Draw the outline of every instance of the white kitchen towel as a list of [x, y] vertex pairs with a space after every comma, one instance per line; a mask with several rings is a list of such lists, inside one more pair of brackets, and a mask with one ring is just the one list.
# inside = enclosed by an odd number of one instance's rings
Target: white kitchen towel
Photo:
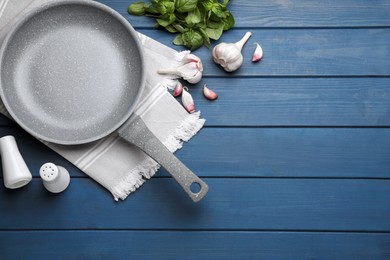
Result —
[[[138, 32], [140, 42], [143, 44], [147, 71], [147, 81], [143, 97], [135, 112], [142, 118], [150, 129], [169, 150], [173, 152], [182, 147], [183, 142], [187, 141], [203, 127], [205, 120], [200, 118], [199, 112], [189, 115], [167, 90], [175, 85], [176, 81], [156, 73], [158, 68], [178, 67], [181, 59], [187, 52], [178, 52]], [[133, 145], [127, 143], [116, 135], [112, 134], [100, 140], [88, 144], [73, 146], [65, 146], [44, 142], [48, 146], [68, 160], [111, 192], [115, 200], [124, 199], [144, 183], [148, 179], [153, 176], [159, 167], [157, 163]], [[26, 14], [29, 10], [47, 2], [56, 0], [0, 0], [0, 44], [4, 39], [7, 33], [18, 20]], [[3, 104], [0, 102], [0, 112], [9, 116]]]

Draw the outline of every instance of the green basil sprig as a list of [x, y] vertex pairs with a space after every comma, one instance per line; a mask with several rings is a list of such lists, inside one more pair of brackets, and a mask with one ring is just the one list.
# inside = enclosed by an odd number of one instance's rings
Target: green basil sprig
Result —
[[172, 42], [177, 45], [183, 45], [192, 50], [199, 48], [203, 45], [210, 46], [210, 40], [218, 40], [224, 31], [228, 30], [234, 26], [235, 21], [233, 16], [227, 6], [230, 0], [223, 0], [222, 3], [217, 0], [153, 0], [149, 3], [143, 2], [138, 2], [131, 4], [128, 8], [128, 13], [140, 16], [144, 15], [154, 17], [156, 20], [155, 28], [164, 27], [169, 33], [177, 33], [177, 35]]

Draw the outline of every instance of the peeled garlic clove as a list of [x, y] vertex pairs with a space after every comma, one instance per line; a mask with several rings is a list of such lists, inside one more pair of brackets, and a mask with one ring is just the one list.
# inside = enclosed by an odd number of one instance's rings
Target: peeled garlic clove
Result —
[[183, 86], [181, 82], [179, 81], [178, 81], [175, 87], [173, 92], [173, 96], [177, 97], [181, 95], [183, 90]]
[[210, 100], [214, 100], [218, 98], [218, 94], [217, 94], [213, 91], [208, 88], [207, 88], [206, 84], [204, 84], [203, 91], [204, 96], [208, 99]]
[[256, 46], [252, 59], [253, 62], [257, 62], [261, 60], [263, 56], [263, 50], [259, 44], [258, 43], [254, 43], [256, 44]]
[[182, 95], [182, 103], [184, 107], [189, 113], [193, 113], [195, 110], [195, 105], [192, 97], [190, 93], [189, 93], [187, 88], [183, 88]]

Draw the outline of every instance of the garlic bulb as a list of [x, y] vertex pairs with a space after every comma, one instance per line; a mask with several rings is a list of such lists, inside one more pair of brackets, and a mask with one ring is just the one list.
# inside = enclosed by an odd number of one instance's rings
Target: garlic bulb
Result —
[[188, 53], [182, 57], [181, 62], [180, 60], [181, 65], [175, 68], [160, 69], [156, 71], [160, 74], [165, 75], [167, 74], [175, 77], [176, 78], [180, 77], [192, 84], [196, 84], [197, 83], [201, 80], [202, 76], [203, 66], [201, 60], [196, 56], [192, 54]]
[[233, 43], [221, 43], [215, 46], [213, 50], [213, 58], [216, 63], [221, 65], [226, 71], [231, 72], [236, 70], [242, 65], [243, 61], [243, 57], [241, 51], [244, 45], [252, 34], [251, 32], [247, 32], [239, 42]]

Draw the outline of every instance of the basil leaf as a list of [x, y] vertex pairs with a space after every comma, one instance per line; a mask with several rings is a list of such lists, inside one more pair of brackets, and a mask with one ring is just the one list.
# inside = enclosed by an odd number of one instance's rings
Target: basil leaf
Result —
[[174, 22], [176, 18], [174, 14], [170, 14], [170, 15], [165, 16], [161, 18], [157, 18], [156, 20], [158, 24], [164, 27], [168, 26], [169, 25]]
[[212, 10], [212, 8], [218, 5], [218, 2], [215, 0], [206, 0], [202, 1], [204, 7], [206, 11], [208, 11]]
[[206, 29], [200, 28], [198, 28], [198, 30], [202, 36], [204, 41], [204, 44], [208, 47], [210, 47], [211, 43], [210, 44], [210, 39], [205, 30]]
[[226, 14], [222, 11], [220, 6], [216, 6], [211, 9], [211, 10], [214, 15], [219, 18], [223, 18], [222, 19], [226, 18]]
[[148, 14], [146, 15], [150, 15], [150, 14], [154, 15], [158, 14], [156, 15], [160, 14], [160, 13], [156, 7], [152, 6], [148, 7], [145, 9], [146, 14], [147, 12]]
[[179, 31], [177, 30], [176, 30], [174, 26], [170, 25], [169, 25], [165, 27], [166, 30], [171, 33], [176, 33]]
[[181, 33], [183, 33], [187, 31], [184, 27], [179, 24], [175, 24], [177, 23], [173, 24], [174, 28]]
[[194, 31], [194, 32], [191, 44], [191, 50], [194, 50], [200, 47], [204, 44], [204, 40], [202, 34], [197, 31]]
[[190, 45], [191, 41], [191, 40], [193, 36], [193, 30], [191, 29], [181, 34], [182, 38], [183, 44], [187, 46], [192, 46]]
[[223, 30], [225, 30], [225, 31], [230, 29], [234, 26], [235, 22], [233, 15], [230, 14], [230, 11], [229, 14], [225, 20], [224, 21], [224, 26]]
[[185, 20], [187, 24], [191, 24], [193, 25], [199, 23], [200, 23], [201, 19], [201, 15], [199, 10], [200, 9], [196, 8], [192, 11], [188, 12], [188, 14], [185, 19]]
[[140, 16], [145, 14], [146, 8], [150, 7], [149, 6], [143, 2], [138, 2], [131, 4], [128, 8], [128, 12], [133, 15], [137, 15]]
[[221, 36], [223, 31], [224, 25], [223, 23], [220, 23], [218, 27], [219, 28], [211, 28], [207, 27], [205, 30], [209, 38], [213, 39], [214, 40], [218, 40]]
[[222, 22], [217, 22], [209, 20], [207, 24], [207, 26], [208, 28], [217, 29], [220, 27], [221, 23]]
[[174, 38], [173, 43], [176, 45], [184, 45], [184, 43], [182, 39], [182, 34], [179, 34]]
[[135, 2], [128, 7], [128, 12], [135, 15], [144, 15], [156, 18], [155, 28], [164, 27], [169, 33], [179, 33], [174, 39], [174, 44], [179, 45], [183, 45], [193, 50], [203, 45], [210, 46], [210, 41], [219, 39], [224, 30], [228, 30], [233, 27], [235, 23], [234, 18], [228, 8], [229, 0], [150, 0], [149, 3], [141, 2]]
[[203, 45], [204, 42], [201, 33], [196, 30], [190, 30], [182, 34], [182, 38], [184, 45], [188, 48], [192, 50], [196, 49]]
[[189, 12], [195, 9], [197, 5], [198, 0], [175, 0], [175, 6], [177, 11], [180, 12]]
[[165, 14], [170, 14], [174, 12], [175, 8], [175, 7], [174, 3], [169, 0], [161, 0], [157, 5], [157, 7], [160, 13], [164, 15]]
[[221, 2], [221, 6], [225, 8], [226, 8], [226, 7], [229, 2], [229, 0], [224, 0], [222, 4]]

